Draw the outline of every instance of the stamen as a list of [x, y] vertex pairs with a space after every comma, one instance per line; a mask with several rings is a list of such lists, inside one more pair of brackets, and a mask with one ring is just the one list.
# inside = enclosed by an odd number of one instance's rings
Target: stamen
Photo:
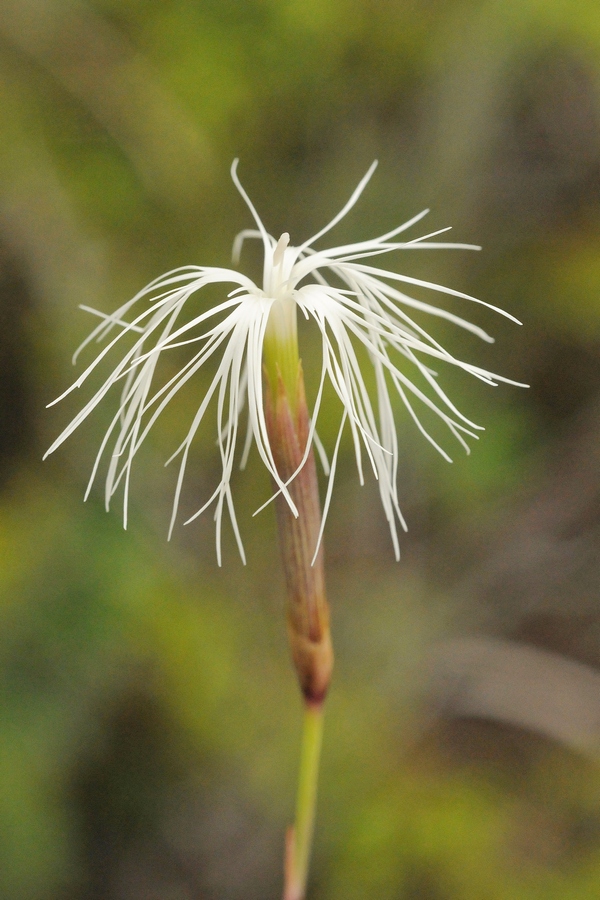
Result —
[[276, 267], [280, 265], [283, 261], [285, 250], [289, 244], [290, 236], [287, 232], [281, 235], [274, 251], [273, 260], [273, 266]]

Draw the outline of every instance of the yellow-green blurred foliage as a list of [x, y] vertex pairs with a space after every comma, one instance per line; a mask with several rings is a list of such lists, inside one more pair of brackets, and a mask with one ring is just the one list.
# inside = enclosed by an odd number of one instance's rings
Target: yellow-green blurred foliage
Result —
[[[82, 391], [48, 411], [44, 407], [71, 382], [70, 356], [92, 324], [78, 303], [110, 311], [163, 271], [184, 264], [228, 265], [231, 241], [250, 219], [228, 176], [231, 160], [239, 155], [241, 177], [271, 233], [302, 241], [337, 213], [375, 156], [381, 165], [360, 204], [338, 228], [336, 243], [382, 233], [429, 205], [431, 230], [452, 224], [455, 239], [484, 244], [484, 253], [401, 256], [403, 270], [475, 294], [525, 321], [521, 329], [459, 299], [448, 304], [497, 336], [492, 348], [436, 322], [435, 335], [455, 353], [532, 386], [529, 392], [471, 384], [458, 372], [442, 372], [458, 406], [488, 429], [468, 459], [455, 447], [452, 467], [439, 458], [400, 410], [400, 497], [410, 528], [396, 565], [374, 483], [359, 488], [349, 440], [345, 443], [325, 539], [337, 666], [329, 704], [311, 897], [335, 900], [587, 900], [600, 892], [600, 773], [595, 762], [542, 737], [492, 723], [483, 738], [444, 720], [428, 701], [426, 653], [449, 634], [479, 629], [529, 639], [519, 604], [482, 602], [460, 587], [475, 557], [485, 560], [497, 516], [541, 485], [553, 442], [597, 396], [600, 371], [600, 9], [597, 0], [160, 0], [0, 0], [0, 896], [6, 900], [241, 900], [279, 896], [284, 827], [292, 815], [301, 710], [287, 656], [282, 591], [272, 507], [251, 518], [271, 488], [256, 458], [233, 481], [249, 563], [244, 569], [228, 533], [222, 570], [215, 565], [211, 513], [166, 540], [173, 473], [161, 465], [178, 445], [203, 381], [167, 411], [134, 472], [129, 530], [122, 531], [118, 506], [104, 514], [100, 480], [87, 505], [81, 499], [99, 440], [114, 410], [109, 401], [44, 465], [40, 455], [83, 402]], [[200, 506], [218, 470], [213, 431], [200, 434], [186, 481], [184, 512]], [[595, 636], [598, 585], [591, 576], [584, 597], [574, 584], [564, 628], [581, 616]], [[301, 333], [305, 370], [313, 388], [319, 347], [309, 331]], [[593, 637], [569, 651], [591, 665], [600, 664], [600, 641]], [[321, 437], [330, 445], [340, 413], [328, 396]], [[556, 601], [551, 586], [537, 598], [540, 610]]]

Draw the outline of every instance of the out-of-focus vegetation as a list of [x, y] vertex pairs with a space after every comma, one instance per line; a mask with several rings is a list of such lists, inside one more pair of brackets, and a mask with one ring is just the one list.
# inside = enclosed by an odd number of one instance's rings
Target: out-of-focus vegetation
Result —
[[[449, 466], [424, 442], [406, 415], [401, 421], [400, 497], [410, 528], [396, 565], [374, 484], [359, 489], [349, 440], [344, 447], [325, 540], [337, 665], [328, 711], [312, 897], [430, 900], [586, 900], [600, 892], [600, 773], [593, 745], [600, 715], [586, 691], [600, 667], [598, 413], [600, 362], [600, 11], [596, 0], [230, 0], [95, 0], [0, 0], [0, 895], [7, 900], [248, 900], [279, 895], [283, 831], [292, 811], [301, 712], [286, 649], [282, 588], [271, 508], [251, 519], [270, 486], [256, 459], [234, 481], [249, 563], [244, 569], [228, 537], [223, 569], [216, 567], [211, 514], [166, 538], [173, 474], [161, 465], [177, 445], [194, 396], [166, 415], [134, 473], [130, 528], [123, 532], [117, 509], [103, 513], [101, 485], [84, 507], [81, 498], [110, 403], [42, 466], [41, 453], [82, 403], [79, 395], [48, 411], [43, 408], [71, 382], [70, 356], [91, 326], [79, 303], [110, 311], [159, 273], [182, 264], [229, 264], [231, 240], [250, 220], [228, 177], [232, 157], [269, 230], [303, 240], [337, 212], [375, 156], [381, 167], [357, 209], [338, 227], [339, 243], [380, 233], [430, 205], [431, 230], [452, 223], [456, 239], [483, 243], [485, 252], [403, 256], [396, 262], [409, 274], [441, 281], [507, 309], [526, 323], [522, 329], [458, 300], [451, 305], [498, 337], [492, 348], [437, 322], [435, 335], [456, 353], [532, 386], [529, 391], [484, 387], [450, 371], [443, 375], [460, 408], [488, 428], [472, 455]], [[550, 668], [558, 657], [577, 664], [563, 698], [554, 680], [545, 733], [527, 713], [539, 685], [518, 678], [516, 696], [491, 679], [500, 696], [487, 705], [482, 672], [467, 671], [440, 704], [432, 648], [473, 632], [537, 648]], [[186, 482], [186, 509], [199, 505], [218, 469], [213, 435], [198, 441]], [[590, 724], [585, 744], [568, 728], [575, 704]], [[318, 346], [307, 332], [302, 349], [309, 381]], [[335, 434], [338, 411], [330, 397], [323, 440]]]

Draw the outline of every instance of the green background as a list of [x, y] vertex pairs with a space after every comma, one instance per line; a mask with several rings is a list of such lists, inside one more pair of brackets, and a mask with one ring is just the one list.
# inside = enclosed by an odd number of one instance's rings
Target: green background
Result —
[[[345, 439], [325, 540], [337, 667], [328, 707], [311, 897], [335, 900], [585, 900], [600, 892], [600, 780], [594, 754], [497, 721], [456, 720], [432, 703], [430, 651], [450, 638], [477, 634], [516, 639], [598, 666], [596, 401], [600, 366], [600, 13], [596, 0], [248, 0], [96, 0], [0, 0], [0, 896], [9, 900], [261, 900], [279, 896], [284, 829], [292, 817], [301, 711], [286, 647], [283, 590], [271, 507], [253, 519], [252, 512], [268, 495], [269, 481], [255, 455], [233, 484], [249, 564], [242, 566], [227, 528], [222, 569], [216, 565], [211, 513], [166, 540], [174, 473], [164, 467], [197, 400], [191, 395], [167, 412], [134, 469], [129, 530], [122, 531], [118, 503], [105, 515], [100, 481], [86, 506], [81, 501], [97, 445], [114, 408], [109, 401], [43, 465], [41, 454], [90, 395], [86, 388], [49, 410], [44, 409], [74, 378], [69, 358], [91, 326], [79, 303], [110, 312], [161, 272], [182, 264], [229, 265], [232, 238], [251, 221], [228, 176], [231, 160], [240, 156], [240, 174], [270, 233], [304, 241], [338, 211], [375, 157], [381, 163], [362, 200], [331, 238], [336, 245], [382, 233], [430, 206], [427, 230], [453, 225], [453, 239], [483, 244], [484, 252], [403, 255], [392, 263], [408, 274], [439, 281], [506, 309], [525, 323], [522, 328], [457, 299], [447, 306], [493, 333], [492, 347], [437, 321], [430, 328], [451, 352], [531, 386], [488, 388], [459, 372], [445, 372], [445, 384], [462, 411], [487, 428], [469, 459], [445, 440], [456, 461], [448, 466], [399, 410], [400, 498], [410, 528], [397, 564], [373, 480], [359, 488], [349, 439]], [[209, 428], [196, 443], [183, 506], [193, 512], [219, 472], [214, 437]], [[514, 539], [535, 529], [526, 516], [542, 497], [556, 529], [550, 568], [535, 561], [536, 545]], [[302, 332], [302, 353], [310, 387], [318, 358], [318, 336]], [[330, 447], [340, 411], [328, 397], [319, 432]], [[577, 529], [557, 527], [572, 500]], [[571, 490], [573, 469], [560, 459], [579, 459], [581, 476]]]

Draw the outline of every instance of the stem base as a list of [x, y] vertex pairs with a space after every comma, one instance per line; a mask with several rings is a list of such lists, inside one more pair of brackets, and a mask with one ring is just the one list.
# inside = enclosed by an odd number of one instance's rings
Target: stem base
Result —
[[305, 895], [313, 836], [323, 727], [324, 703], [305, 702], [302, 745], [296, 809], [296, 818], [294, 827], [289, 828], [286, 834], [286, 840], [283, 900], [304, 900]]

